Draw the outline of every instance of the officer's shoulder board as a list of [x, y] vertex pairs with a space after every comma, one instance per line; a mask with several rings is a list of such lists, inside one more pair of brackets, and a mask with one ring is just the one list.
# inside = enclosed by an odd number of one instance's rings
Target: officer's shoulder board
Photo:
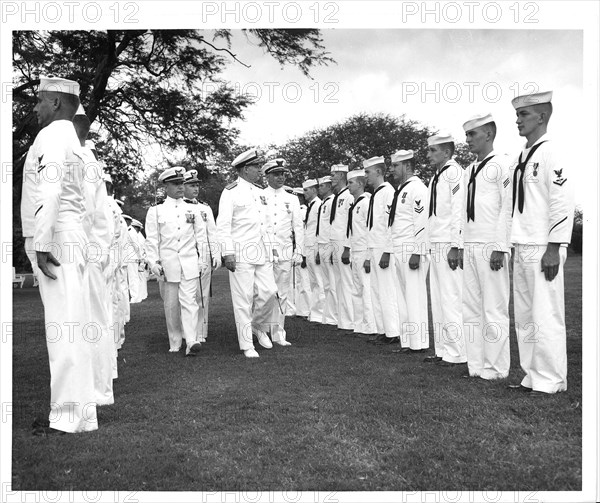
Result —
[[237, 187], [238, 183], [239, 182], [235, 181], [225, 187], [227, 189], [225, 190], [230, 190], [236, 187]]
[[253, 185], [254, 185], [261, 190], [264, 190], [264, 187], [263, 187], [257, 183], [253, 183]]
[[201, 204], [206, 205], [204, 206], [209, 206], [209, 205], [206, 201], [198, 200], [198, 203]]
[[286, 193], [293, 195], [294, 195], [294, 193], [292, 189], [291, 188], [288, 188], [284, 189]]

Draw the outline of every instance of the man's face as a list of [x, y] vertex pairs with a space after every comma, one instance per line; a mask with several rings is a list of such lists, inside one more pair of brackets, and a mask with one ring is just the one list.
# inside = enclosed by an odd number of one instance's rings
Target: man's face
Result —
[[543, 123], [541, 114], [536, 111], [535, 107], [531, 106], [523, 107], [516, 110], [516, 115], [517, 117], [516, 122], [520, 136], [525, 137], [533, 132]]
[[339, 171], [334, 171], [331, 176], [332, 176], [332, 186], [337, 188], [340, 189], [344, 188], [346, 184], [344, 177], [344, 173]]
[[391, 166], [390, 171], [395, 181], [400, 181], [404, 179], [406, 172], [406, 170], [403, 162], [399, 160], [399, 162], [392, 163]]
[[366, 184], [371, 187], [376, 187], [374, 186], [378, 183], [378, 179], [380, 175], [379, 170], [379, 169], [374, 166], [370, 166], [366, 168], [365, 167], [365, 172]]
[[285, 184], [286, 174], [285, 170], [277, 170], [270, 172], [267, 176], [268, 185], [274, 189], [280, 189]]
[[184, 195], [184, 185], [183, 180], [177, 180], [175, 181], [165, 182], [165, 186], [166, 196], [176, 199], [182, 198]]
[[245, 175], [247, 179], [250, 183], [257, 183], [261, 176], [261, 168], [259, 163], [248, 165], [243, 168]]
[[361, 190], [362, 188], [363, 190], [364, 181], [363, 183], [359, 182], [358, 178], [352, 178], [347, 181], [348, 189], [351, 195], [354, 196], [358, 195]]
[[443, 163], [446, 162], [447, 158], [446, 154], [446, 150], [442, 150], [439, 145], [432, 145], [428, 147], [427, 153], [427, 157], [429, 161], [431, 166], [437, 167]]
[[43, 128], [51, 123], [56, 113], [55, 101], [57, 98], [55, 93], [47, 92], [39, 92], [37, 98], [37, 102], [34, 108], [34, 112], [37, 117], [38, 125]]
[[466, 141], [468, 145], [471, 152], [477, 154], [484, 151], [487, 143], [488, 133], [481, 126], [472, 130], [466, 131]]
[[318, 193], [321, 198], [327, 197], [330, 194], [332, 185], [331, 183], [322, 183], [324, 184], [319, 184], [318, 189]]
[[315, 186], [311, 186], [313, 187], [303, 188], [303, 190], [305, 199], [308, 203], [310, 201], [316, 196], [317, 192], [317, 187]]
[[188, 199], [197, 199], [197, 198], [199, 194], [199, 182], [194, 182], [190, 183], [184, 184], [184, 197]]

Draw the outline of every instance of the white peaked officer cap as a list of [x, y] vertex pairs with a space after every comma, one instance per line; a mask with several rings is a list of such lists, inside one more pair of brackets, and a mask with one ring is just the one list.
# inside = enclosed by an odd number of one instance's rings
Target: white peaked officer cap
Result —
[[143, 224], [139, 221], [136, 219], [132, 219], [131, 225], [134, 226], [141, 228], [143, 228]]
[[428, 138], [428, 146], [436, 145], [440, 144], [449, 143], [454, 143], [454, 139], [450, 133], [446, 131], [442, 131]]
[[494, 119], [490, 112], [486, 114], [481, 114], [475, 115], [467, 120], [463, 125], [464, 132], [467, 132], [482, 126], [489, 123], [494, 122]]
[[316, 179], [309, 179], [305, 181], [304, 181], [302, 185], [302, 189], [307, 188], [318, 186], [318, 180]]
[[375, 156], [377, 157], [372, 157], [363, 161], [363, 167], [366, 168], [380, 165], [385, 166], [385, 161], [383, 156]]
[[325, 176], [317, 179], [319, 185], [321, 185], [327, 183], [332, 183], [332, 181], [331, 176]]
[[538, 104], [551, 103], [553, 95], [553, 91], [546, 91], [538, 93], [519, 96], [512, 100], [512, 104], [515, 109]]
[[200, 181], [197, 177], [197, 170], [193, 169], [192, 170], [186, 171], [184, 174], [184, 184], [192, 183], [196, 183]]
[[232, 163], [232, 167], [237, 168], [241, 168], [247, 165], [256, 164], [262, 162], [263, 156], [263, 152], [259, 149], [253, 148], [244, 152], [236, 157]]
[[168, 168], [161, 173], [158, 178], [158, 181], [163, 183], [175, 181], [179, 180], [184, 181], [184, 175], [186, 171], [184, 167], [180, 166], [176, 166]]
[[77, 110], [75, 115], [77, 116], [80, 115], [86, 115], [86, 113], [82, 105], [80, 103], [79, 106]]
[[350, 180], [359, 177], [363, 177], [365, 176], [365, 172], [364, 169], [358, 169], [350, 171], [348, 173], [347, 179]]
[[57, 77], [51, 76], [40, 76], [39, 92], [59, 92], [79, 96], [80, 90], [79, 84], [75, 81]]
[[282, 171], [287, 172], [286, 164], [287, 164], [285, 160], [281, 158], [277, 158], [269, 161], [265, 163], [262, 167], [262, 173], [265, 175], [275, 172]]
[[122, 217], [126, 220], [134, 221], [132, 220], [134, 219], [130, 216], [126, 214], [122, 214]]
[[413, 150], [400, 150], [396, 152], [391, 156], [391, 162], [393, 163], [397, 163], [411, 159], [415, 156]]
[[343, 164], [336, 164], [331, 167], [331, 173], [336, 172], [348, 172], [348, 166]]

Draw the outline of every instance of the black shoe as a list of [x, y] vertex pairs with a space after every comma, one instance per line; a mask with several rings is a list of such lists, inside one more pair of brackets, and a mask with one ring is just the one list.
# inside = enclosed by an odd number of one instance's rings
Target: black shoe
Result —
[[39, 426], [35, 428], [34, 428], [32, 432], [33, 436], [52, 436], [56, 435], [58, 436], [67, 434], [66, 433], [66, 432], [49, 427], [43, 426]]
[[33, 422], [32, 423], [31, 428], [34, 429], [42, 427], [49, 427], [50, 425], [49, 421], [50, 420], [46, 419], [35, 418]]
[[400, 338], [398, 337], [394, 337], [388, 338], [390, 337], [383, 337], [385, 338], [377, 342], [374, 344], [378, 345], [397, 344], [401, 343], [400, 342]]
[[515, 383], [517, 384], [509, 384], [506, 388], [512, 391], [528, 392], [532, 392], [532, 389], [524, 386], [519, 383]]
[[400, 349], [395, 349], [391, 351], [394, 353], [409, 354], [413, 351], [409, 348], [402, 348]]
[[534, 390], [530, 390], [529, 394], [528, 395], [529, 397], [533, 397], [537, 398], [546, 396], [550, 396], [553, 394]]
[[423, 359], [423, 362], [428, 363], [435, 363], [441, 361], [442, 361], [442, 357], [438, 357], [434, 355], [430, 355], [432, 356], [428, 356]]
[[381, 343], [387, 339], [388, 338], [384, 335], [382, 334], [378, 334], [380, 335], [372, 336], [367, 340], [368, 343], [372, 343], [377, 344]]
[[435, 361], [436, 365], [443, 367], [452, 367], [466, 364], [466, 362], [461, 363], [461, 362], [456, 363], [452, 362], [445, 361], [441, 359], [440, 360], [436, 362]]

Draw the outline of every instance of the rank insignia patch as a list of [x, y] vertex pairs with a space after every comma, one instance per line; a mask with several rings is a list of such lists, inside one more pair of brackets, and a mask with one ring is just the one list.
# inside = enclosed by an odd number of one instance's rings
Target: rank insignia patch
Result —
[[567, 180], [567, 179], [562, 177], [562, 169], [558, 170], [554, 170], [555, 175], [557, 176], [556, 180], [553, 181], [553, 183], [559, 186], [562, 186]]
[[424, 209], [424, 208], [421, 204], [421, 200], [415, 200], [415, 212], [416, 212], [420, 214]]
[[260, 197], [261, 202], [263, 205], [267, 205], [266, 197], [262, 195]]

